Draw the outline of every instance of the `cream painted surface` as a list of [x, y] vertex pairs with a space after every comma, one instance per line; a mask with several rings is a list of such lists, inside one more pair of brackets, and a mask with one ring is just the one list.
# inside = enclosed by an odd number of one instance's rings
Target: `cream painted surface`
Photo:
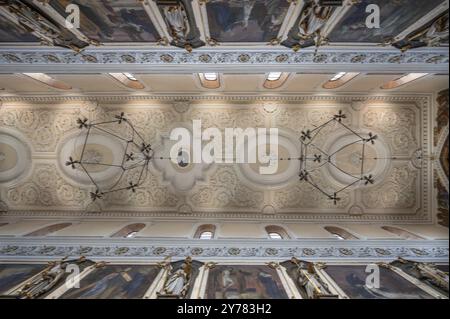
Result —
[[192, 236], [194, 232], [194, 222], [155, 222], [138, 233], [137, 237], [168, 237], [173, 238], [177, 237], [182, 238], [188, 238]]
[[58, 221], [47, 221], [39, 220], [41, 221], [33, 220], [27, 220], [25, 221], [21, 221], [4, 226], [0, 228], [0, 236], [20, 236], [25, 235], [46, 226], [55, 224], [60, 222]]
[[55, 92], [58, 90], [53, 89], [48, 86], [37, 81], [35, 81], [30, 78], [16, 74], [0, 74], [0, 88], [4, 88], [9, 91], [20, 92], [28, 93], [26, 92], [42, 92], [46, 93], [51, 92]]
[[120, 222], [113, 222], [104, 221], [100, 222], [84, 222], [70, 226], [61, 230], [51, 234], [52, 237], [57, 236], [109, 236], [129, 224], [128, 223]]
[[237, 75], [233, 74], [225, 74], [223, 77], [224, 81], [223, 86], [225, 91], [246, 92], [259, 91], [259, 86], [258, 79], [263, 76], [254, 75], [242, 74]]
[[144, 84], [148, 90], [155, 92], [194, 92], [202, 90], [195, 85], [194, 77], [192, 74], [170, 75], [156, 75], [142, 74], [137, 76]]
[[51, 76], [56, 79], [60, 80], [70, 85], [74, 88], [77, 88], [84, 92], [89, 92], [112, 91], [128, 91], [122, 85], [115, 80], [108, 76], [104, 74], [80, 75], [57, 75], [55, 74]]
[[218, 238], [267, 238], [267, 234], [266, 234], [262, 225], [254, 223], [246, 223], [224, 223], [220, 225], [218, 233]]
[[305, 224], [288, 224], [287, 227], [296, 238], [333, 238], [332, 234], [326, 231], [323, 227], [328, 225]]
[[337, 225], [347, 230], [351, 233], [357, 237], [361, 239], [398, 239], [398, 236], [384, 230], [378, 226], [372, 225], [362, 225], [353, 224], [349, 225]]
[[[332, 78], [335, 73], [325, 74], [291, 74], [285, 85], [275, 90], [261, 88], [267, 74], [221, 74], [221, 88], [217, 90], [202, 88], [195, 74], [144, 74], [134, 73], [137, 79], [144, 83], [147, 89], [134, 92], [171, 93], [182, 93], [217, 92], [234, 93], [245, 92], [262, 93], [275, 92], [280, 93], [284, 92], [291, 93], [324, 92], [330, 93], [337, 92], [360, 92], [397, 92], [425, 93], [436, 92], [449, 87], [448, 75], [437, 75], [433, 74], [393, 90], [380, 90], [382, 85], [405, 74], [390, 74], [382, 75], [361, 74], [343, 86], [335, 90], [322, 89], [322, 85]], [[128, 93], [134, 91], [121, 85], [106, 74], [51, 74], [51, 76], [72, 86], [73, 90], [67, 93], [93, 92], [100, 93]], [[38, 93], [61, 92], [19, 74], [0, 74], [0, 88], [4, 88], [13, 93]]]
[[439, 225], [395, 225], [392, 227], [397, 227], [401, 229], [405, 230], [422, 237], [426, 239], [449, 239], [449, 229]]
[[[281, 91], [293, 92], [297, 93], [306, 92], [310, 92], [318, 90], [325, 90], [321, 88], [323, 84], [333, 77], [334, 74], [296, 74], [292, 79], [288, 81]], [[331, 90], [326, 90], [329, 91]]]

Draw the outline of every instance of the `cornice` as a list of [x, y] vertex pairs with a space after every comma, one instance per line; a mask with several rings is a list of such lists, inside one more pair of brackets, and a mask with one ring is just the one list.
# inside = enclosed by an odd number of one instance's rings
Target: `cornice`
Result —
[[246, 247], [242, 248], [242, 239], [226, 239], [208, 241], [180, 239], [152, 239], [150, 243], [148, 238], [121, 239], [112, 239], [74, 238], [3, 238], [0, 247], [0, 260], [10, 260], [37, 259], [41, 260], [83, 255], [88, 258], [106, 260], [158, 260], [170, 256], [174, 258], [184, 258], [188, 256], [201, 260], [243, 259], [247, 260], [285, 260], [293, 257], [316, 261], [376, 261], [394, 260], [400, 257], [426, 261], [441, 262], [448, 262], [448, 241], [441, 240], [427, 241], [382, 240], [352, 241], [326, 240], [290, 240], [273, 242], [269, 240], [252, 240], [246, 239]]
[[260, 67], [275, 67], [280, 71], [287, 70], [291, 71], [303, 70], [332, 72], [333, 68], [345, 66], [352, 71], [377, 70], [377, 72], [392, 72], [396, 70], [409, 70], [436, 71], [448, 69], [449, 53], [447, 48], [430, 48], [402, 53], [397, 50], [388, 48], [367, 48], [355, 49], [323, 48], [316, 54], [313, 49], [307, 49], [299, 52], [283, 49], [256, 49], [252, 50], [234, 49], [219, 49], [197, 50], [191, 53], [180, 50], [174, 50], [107, 48], [87, 50], [79, 54], [65, 50], [47, 48], [35, 49], [19, 48], [13, 49], [0, 47], [0, 63], [7, 73], [10, 68], [17, 69], [35, 67], [39, 69], [51, 68], [52, 72], [82, 71], [86, 73], [93, 73], [108, 69], [116, 70], [155, 72], [167, 71], [173, 73], [179, 73], [187, 70], [211, 68], [228, 70], [254, 69]]

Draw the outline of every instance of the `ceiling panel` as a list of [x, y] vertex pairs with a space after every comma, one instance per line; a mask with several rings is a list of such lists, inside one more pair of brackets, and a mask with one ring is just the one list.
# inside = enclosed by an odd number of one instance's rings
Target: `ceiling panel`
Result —
[[197, 86], [193, 74], [187, 74], [165, 75], [158, 74], [146, 75], [142, 74], [137, 76], [146, 86], [148, 90], [159, 92], [195, 92], [200, 90], [199, 86]]
[[[359, 3], [351, 7], [345, 16], [329, 36], [330, 42], [347, 42], [381, 43], [396, 36], [443, 2], [443, 0], [398, 0], [394, 1], [378, 0], [364, 0]], [[367, 16], [366, 9], [369, 4], [375, 4], [379, 6], [380, 10], [380, 15], [381, 27], [368, 29], [365, 22]]]
[[286, 83], [284, 90], [290, 92], [295, 92], [299, 93], [306, 92], [310, 92], [318, 90], [322, 90], [322, 85], [331, 78], [334, 74], [296, 74], [293, 78]]
[[251, 92], [260, 91], [260, 81], [262, 81], [262, 75], [240, 74], [226, 74], [223, 76], [224, 82], [224, 90], [232, 92]]
[[35, 93], [40, 92], [54, 92], [58, 90], [52, 88], [46, 85], [19, 74], [0, 74], [0, 88], [4, 88], [8, 91], [17, 92], [22, 92], [26, 93], [31, 92]]
[[74, 88], [86, 92], [119, 91], [126, 91], [126, 88], [118, 82], [107, 75], [103, 74], [75, 75], [59, 75], [53, 74], [52, 77], [59, 80], [64, 82], [70, 85]]
[[335, 90], [336, 91], [341, 91], [362, 92], [366, 92], [376, 90], [374, 91], [380, 90], [380, 87], [385, 83], [395, 79], [403, 75], [401, 74], [397, 74], [375, 75], [367, 75], [361, 74], [355, 78], [345, 85]]
[[212, 0], [207, 2], [206, 6], [210, 32], [212, 38], [220, 42], [268, 42], [277, 37], [287, 13], [290, 5], [289, 1], [283, 0], [274, 0], [270, 1], [262, 0], [249, 1], [233, 0]]
[[400, 87], [392, 91], [408, 92], [415, 93], [425, 93], [438, 92], [449, 88], [449, 79], [448, 75], [435, 75], [433, 76], [429, 76], [422, 78]]

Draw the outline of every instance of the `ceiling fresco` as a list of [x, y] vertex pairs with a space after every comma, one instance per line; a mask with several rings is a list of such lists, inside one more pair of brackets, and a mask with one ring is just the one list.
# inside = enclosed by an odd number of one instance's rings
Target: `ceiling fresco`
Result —
[[208, 13], [208, 19], [211, 38], [219, 42], [268, 42], [277, 37], [289, 9], [290, 3], [285, 0], [254, 0], [247, 1], [211, 0], [206, 5], [206, 9]]
[[[257, 45], [263, 47], [286, 47], [295, 49], [316, 46], [331, 46], [335, 43], [344, 44], [351, 47], [362, 43], [367, 45], [390, 44], [403, 50], [426, 46], [448, 45], [448, 1], [438, 0], [421, 1], [417, 0], [398, 0], [394, 1], [366, 0], [357, 2], [346, 0], [342, 7], [320, 6], [316, 0], [297, 1], [293, 0], [247, 0], [243, 1], [205, 0], [157, 0], [145, 1], [123, 0], [118, 1], [106, 0], [84, 1], [52, 0], [46, 3], [34, 0], [8, 0], [0, 3], [0, 13], [4, 18], [0, 24], [0, 43], [9, 43], [37, 41], [31, 36], [27, 36], [23, 30], [14, 30], [9, 23], [20, 24], [18, 17], [24, 14], [30, 16], [23, 8], [30, 8], [31, 12], [36, 12], [43, 17], [39, 22], [28, 21], [27, 26], [28, 32], [37, 31], [39, 40], [49, 44], [48, 34], [46, 35], [45, 23], [59, 24], [59, 28], [65, 28], [66, 8], [67, 4], [76, 4], [81, 12], [80, 21], [80, 29], [68, 29], [64, 31], [73, 34], [78, 40], [72, 39], [69, 46], [54, 41], [53, 45], [81, 49], [86, 45], [131, 43], [150, 46], [159, 45], [183, 48], [189, 51], [200, 47]], [[368, 15], [366, 7], [370, 4], [377, 4], [380, 9], [381, 28], [367, 28], [365, 22]], [[423, 28], [428, 28], [438, 20], [439, 28], [423, 33]], [[20, 9], [8, 13], [12, 6]], [[420, 34], [411, 38], [415, 31]], [[69, 39], [66, 33], [63, 39]], [[404, 34], [407, 29], [410, 33]]]
[[155, 42], [160, 38], [156, 30], [144, 9], [137, 1], [131, 0], [122, 0], [118, 1], [114, 0], [93, 1], [79, 0], [51, 0], [50, 5], [60, 14], [64, 17], [68, 15], [65, 9], [69, 4], [75, 4], [79, 6], [81, 15], [80, 24], [81, 31], [90, 38], [104, 43], [125, 42]]

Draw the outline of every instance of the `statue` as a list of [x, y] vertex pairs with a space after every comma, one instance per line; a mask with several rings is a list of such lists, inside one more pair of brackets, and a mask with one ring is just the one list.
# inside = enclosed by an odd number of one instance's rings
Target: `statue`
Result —
[[35, 299], [50, 291], [59, 283], [60, 279], [64, 276], [68, 263], [64, 259], [58, 262], [51, 263], [49, 267], [29, 282], [19, 291], [19, 295], [25, 299]]
[[189, 288], [192, 269], [192, 260], [189, 256], [177, 269], [173, 269], [172, 266], [168, 265], [171, 268], [169, 272], [166, 280], [163, 287], [162, 292], [158, 293], [158, 297], [163, 298], [185, 298]]
[[189, 22], [184, 9], [181, 4], [177, 6], [168, 6], [163, 9], [167, 24], [168, 24], [171, 36], [177, 41], [181, 41], [185, 40], [190, 31]]
[[302, 296], [311, 299], [337, 299], [340, 297], [332, 293], [327, 285], [318, 274], [313, 263], [309, 263], [297, 260], [298, 259], [294, 258], [290, 261], [297, 265], [298, 277], [297, 281], [298, 285], [302, 288]]
[[298, 23], [298, 35], [301, 40], [307, 40], [315, 37], [317, 44], [317, 37], [321, 37], [320, 33], [322, 28], [327, 22], [331, 16], [333, 8], [329, 6], [320, 6], [319, 1], [317, 0], [313, 0], [308, 3], [301, 14], [300, 19]]

